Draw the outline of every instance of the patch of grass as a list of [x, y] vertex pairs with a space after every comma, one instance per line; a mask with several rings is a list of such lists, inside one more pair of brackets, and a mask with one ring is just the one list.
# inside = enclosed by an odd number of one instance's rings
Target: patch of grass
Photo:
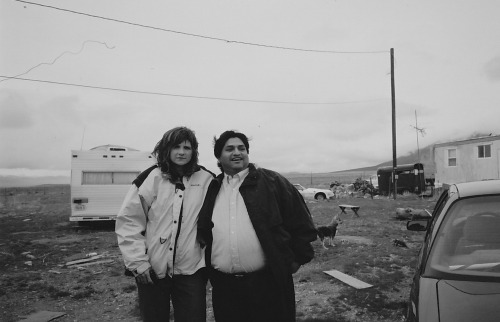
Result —
[[82, 277], [78, 279], [78, 283], [86, 284], [92, 282], [94, 280], [94, 276], [93, 275], [89, 275], [89, 273], [90, 272], [86, 271], [87, 275], [83, 276]]
[[140, 317], [140, 311], [138, 299], [136, 299], [135, 304], [130, 310], [129, 315], [131, 316]]
[[[25, 298], [43, 298], [48, 307], [56, 307], [63, 302], [69, 319], [91, 320], [108, 314], [118, 321], [140, 316], [134, 279], [123, 275], [123, 266], [113, 226], [93, 225], [78, 228], [75, 223], [68, 224], [70, 209], [68, 185], [65, 192], [58, 187], [30, 189], [17, 189], [0, 197], [0, 289], [9, 296], [2, 296], [0, 302], [0, 312], [8, 311], [9, 321], [16, 321], [16, 317], [26, 313], [33, 301], [27, 303]], [[316, 257], [294, 274], [297, 303], [297, 321], [324, 322], [328, 321], [351, 322], [400, 322], [407, 298], [418, 251], [418, 245], [425, 234], [406, 230], [406, 221], [394, 220], [396, 208], [407, 207], [432, 210], [435, 201], [398, 196], [398, 200], [353, 198], [336, 199], [324, 202], [306, 202], [316, 225], [329, 223], [334, 215], [340, 214], [339, 204], [347, 203], [361, 206], [358, 218], [351, 211], [340, 215], [343, 221], [334, 240], [335, 247], [323, 248], [319, 240], [312, 243]], [[107, 251], [116, 262], [103, 266], [91, 266], [84, 270], [57, 268], [61, 264], [68, 262], [72, 256], [93, 252], [102, 253]], [[332, 268], [374, 285], [371, 290], [357, 290], [323, 272]], [[211, 287], [207, 284], [207, 321], [213, 322]], [[392, 239], [408, 240], [410, 248], [401, 248], [393, 246]], [[20, 254], [29, 250], [34, 257], [33, 266], [26, 266], [27, 257]], [[50, 269], [61, 271], [59, 275], [49, 274]], [[340, 236], [355, 237], [341, 242]], [[308, 184], [310, 177], [306, 175], [304, 184]], [[330, 177], [324, 184], [337, 180]], [[368, 239], [370, 243], [353, 242]], [[318, 183], [315, 177], [313, 187]]]
[[372, 288], [370, 289], [361, 290], [351, 289], [345, 289], [337, 298], [346, 302], [350, 305], [355, 306], [370, 313], [374, 313], [383, 318], [387, 318], [393, 315], [395, 310], [403, 312], [406, 307], [405, 301], [392, 301], [388, 299], [388, 297], [377, 288]]
[[333, 322], [331, 321], [340, 322], [346, 322], [350, 321], [345, 318], [341, 315], [335, 313], [329, 312], [330, 313], [320, 318], [314, 318], [316, 317], [311, 318], [307, 317], [303, 318], [297, 316], [297, 317], [296, 321], [301, 322]]
[[60, 290], [52, 286], [49, 286], [48, 288], [49, 294], [51, 298], [56, 299], [63, 297], [67, 297], [71, 295], [72, 294], [68, 291], [64, 290]]
[[131, 285], [124, 286], [122, 289], [123, 292], [127, 293], [131, 293], [136, 291], [137, 287], [135, 284], [129, 284]]
[[98, 293], [92, 286], [88, 285], [83, 290], [76, 293], [71, 297], [74, 299], [80, 299], [87, 298], [91, 297], [94, 293]]
[[122, 270], [120, 271], [114, 270], [112, 271], [111, 271], [107, 274], [111, 277], [116, 277], [124, 275], [124, 271]]

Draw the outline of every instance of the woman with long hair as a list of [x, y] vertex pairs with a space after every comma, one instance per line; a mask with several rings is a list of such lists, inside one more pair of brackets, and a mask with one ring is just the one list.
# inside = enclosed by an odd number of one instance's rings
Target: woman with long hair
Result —
[[214, 175], [198, 164], [198, 143], [194, 132], [186, 127], [176, 127], [166, 132], [153, 150], [157, 163], [139, 175], [126, 196], [116, 220], [116, 233], [126, 268], [135, 276], [138, 288], [141, 317], [145, 321], [170, 321], [170, 301], [173, 308], [175, 321], [206, 321], [206, 278], [204, 253], [196, 240], [198, 214], [202, 205], [207, 189]]

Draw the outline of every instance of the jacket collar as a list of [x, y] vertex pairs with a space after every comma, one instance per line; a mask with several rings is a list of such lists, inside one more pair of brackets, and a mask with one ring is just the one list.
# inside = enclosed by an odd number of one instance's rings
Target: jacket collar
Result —
[[[248, 170], [249, 168], [249, 172], [247, 176], [242, 184], [242, 186], [251, 185], [255, 185], [257, 182], [258, 174], [258, 170], [257, 172], [258, 167], [254, 164], [253, 163], [249, 163]], [[224, 180], [225, 175], [226, 174], [222, 173], [217, 176], [215, 180], [217, 180], [220, 186], [222, 183], [223, 178]]]

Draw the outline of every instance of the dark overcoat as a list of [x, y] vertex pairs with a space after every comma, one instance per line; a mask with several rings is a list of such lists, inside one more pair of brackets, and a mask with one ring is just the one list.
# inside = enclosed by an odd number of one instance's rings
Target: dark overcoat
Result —
[[[245, 203], [249, 216], [264, 252], [266, 261], [266, 267], [272, 271], [276, 284], [282, 294], [283, 316], [283, 321], [295, 321], [295, 297], [291, 267], [292, 261], [302, 265], [312, 260], [314, 256], [314, 251], [311, 244], [318, 236], [308, 208], [300, 194], [286, 178], [276, 172], [261, 168], [256, 168], [253, 164], [249, 164], [249, 173], [242, 184], [239, 190]], [[210, 261], [211, 255], [212, 231], [213, 224], [212, 215], [214, 206], [224, 175], [220, 174], [210, 183], [198, 220], [198, 241], [203, 245], [207, 245], [206, 252], [207, 267], [212, 266]]]

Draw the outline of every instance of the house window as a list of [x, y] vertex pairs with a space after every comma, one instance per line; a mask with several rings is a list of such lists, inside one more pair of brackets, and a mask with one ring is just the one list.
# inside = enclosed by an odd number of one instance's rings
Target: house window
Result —
[[478, 148], [478, 158], [490, 158], [491, 156], [491, 145], [479, 145]]
[[447, 150], [448, 154], [448, 159], [447, 157], [448, 162], [448, 166], [451, 167], [456, 167], [457, 165], [457, 150], [455, 149], [449, 149]]
[[131, 184], [134, 179], [139, 175], [139, 172], [83, 172], [82, 183], [84, 185], [126, 185]]

